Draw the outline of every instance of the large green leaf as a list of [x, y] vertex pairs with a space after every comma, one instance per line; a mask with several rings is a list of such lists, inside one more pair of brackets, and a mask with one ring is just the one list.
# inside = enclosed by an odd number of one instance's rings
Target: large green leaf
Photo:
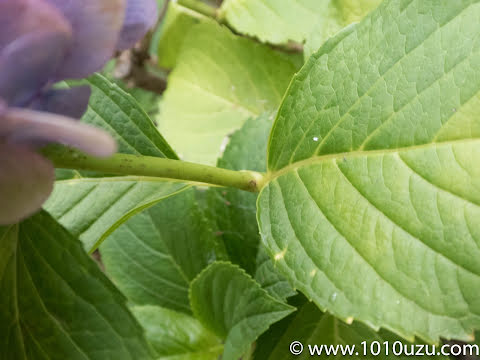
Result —
[[478, 115], [480, 108], [480, 1], [455, 1], [391, 0], [384, 3], [361, 23], [327, 43], [308, 62], [292, 83], [279, 112], [270, 138], [268, 162], [270, 180], [261, 193], [258, 203], [258, 219], [264, 241], [279, 270], [323, 310], [327, 310], [342, 319], [357, 319], [375, 328], [385, 327], [409, 339], [416, 335], [428, 341], [437, 341], [439, 337], [471, 339], [474, 329], [480, 328], [480, 302], [476, 292], [480, 286], [480, 232], [475, 225], [480, 213], [480, 119]]
[[158, 121], [160, 130], [183, 158], [187, 160], [209, 164], [214, 164], [220, 152], [221, 145], [226, 135], [237, 129], [249, 118], [258, 116], [266, 111], [276, 109], [289, 82], [297, 67], [294, 63], [295, 58], [275, 51], [265, 46], [235, 35], [225, 28], [213, 23], [204, 23], [193, 26], [185, 37], [177, 66], [169, 77], [169, 83], [161, 109], [161, 115]]
[[257, 283], [239, 267], [225, 262], [215, 262], [207, 268], [191, 283], [190, 292], [191, 305], [194, 315], [201, 321], [203, 325], [225, 340], [223, 360], [236, 360], [247, 352], [252, 342], [267, 329], [272, 324], [283, 318], [292, 312], [294, 308], [273, 298]]
[[176, 182], [171, 182], [156, 178], [138, 177], [78, 178], [56, 181], [53, 193], [43, 207], [74, 235], [80, 238], [86, 250], [91, 252], [96, 249], [105, 238], [127, 219], [139, 212], [189, 187], [188, 185]]
[[152, 345], [157, 354], [155, 358], [157, 360], [218, 360], [223, 350], [223, 346], [218, 338], [202, 326], [199, 321], [188, 315], [163, 308], [155, 306], [135, 306], [130, 309], [145, 329], [147, 339]]
[[307, 39], [307, 50], [310, 54], [313, 48], [318, 49], [324, 41], [350, 23], [358, 21], [381, 2], [380, 0], [256, 0], [224, 0], [220, 12], [220, 17], [225, 19], [233, 28], [241, 33], [256, 37], [263, 41], [275, 44], [284, 44], [290, 41], [302, 43]]
[[[357, 353], [360, 357], [368, 359], [408, 359], [408, 355], [394, 356], [393, 351], [397, 352], [405, 350], [410, 354], [413, 345], [414, 353], [420, 348], [415, 344], [407, 343], [386, 331], [375, 332], [365, 325], [357, 322], [346, 324], [331, 315], [321, 312], [316, 305], [310, 302], [305, 302], [296, 312], [265, 333], [257, 343], [255, 354], [255, 360], [311, 359], [310, 350], [318, 358], [324, 359], [331, 358], [339, 359], [352, 356]], [[290, 343], [299, 342], [303, 345], [303, 353], [295, 357], [289, 351]], [[422, 346], [421, 351], [436, 354], [439, 349], [434, 349], [432, 345], [427, 348]], [[317, 355], [320, 350], [322, 355]], [[300, 348], [294, 347], [295, 351]], [[403, 343], [401, 347], [399, 342]]]
[[191, 280], [211, 262], [221, 255], [216, 245], [216, 240], [196, 202], [194, 189], [189, 189], [177, 195], [168, 198], [151, 208], [133, 217], [115, 231], [102, 245], [100, 249], [107, 274], [111, 277], [120, 289], [133, 303], [141, 305], [155, 305], [170, 308], [174, 310], [190, 313], [188, 290]]
[[82, 359], [150, 359], [149, 350], [140, 327], [126, 308], [124, 298], [114, 287], [82, 249], [81, 244], [44, 212], [40, 213], [18, 225], [0, 228], [0, 360], [21, 359]]

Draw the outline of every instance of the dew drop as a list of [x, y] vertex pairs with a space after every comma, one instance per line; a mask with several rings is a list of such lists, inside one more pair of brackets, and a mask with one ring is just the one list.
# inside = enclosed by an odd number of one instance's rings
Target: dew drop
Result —
[[317, 142], [319, 139], [318, 137], [313, 137], [313, 141]]
[[330, 298], [333, 303], [336, 299], [337, 295], [337, 294], [335, 291], [331, 296], [331, 298]]

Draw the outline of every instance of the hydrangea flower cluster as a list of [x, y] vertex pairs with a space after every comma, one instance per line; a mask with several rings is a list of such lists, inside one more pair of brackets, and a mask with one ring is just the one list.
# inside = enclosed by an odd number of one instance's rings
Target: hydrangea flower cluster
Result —
[[0, 200], [0, 224], [8, 224], [16, 222], [37, 210], [50, 194], [54, 180], [54, 169], [52, 164], [36, 152], [36, 147], [52, 142], [69, 145], [95, 156], [108, 156], [114, 153], [116, 146], [110, 136], [100, 130], [78, 122], [87, 107], [90, 91], [89, 87], [80, 87], [69, 89], [54, 89], [52, 85], [61, 80], [85, 77], [102, 68], [116, 50], [123, 50], [133, 46], [148, 30], [155, 23], [157, 15], [157, 5], [155, 0], [0, 0]]

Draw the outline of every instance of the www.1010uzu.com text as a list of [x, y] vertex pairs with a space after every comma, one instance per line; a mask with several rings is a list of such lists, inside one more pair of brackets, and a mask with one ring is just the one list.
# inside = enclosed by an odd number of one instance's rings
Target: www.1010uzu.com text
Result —
[[378, 356], [382, 355], [407, 356], [447, 356], [451, 355], [456, 356], [463, 355], [480, 356], [479, 346], [475, 344], [446, 344], [439, 346], [435, 345], [417, 344], [405, 344], [399, 341], [393, 342], [386, 341], [382, 342], [377, 341], [373, 341], [369, 343], [365, 341], [359, 344], [361, 346], [340, 344], [334, 345], [303, 344], [301, 341], [293, 341], [290, 345], [289, 349], [291, 354], [298, 356], [306, 352], [311, 356], [335, 356], [339, 355], [346, 356]]

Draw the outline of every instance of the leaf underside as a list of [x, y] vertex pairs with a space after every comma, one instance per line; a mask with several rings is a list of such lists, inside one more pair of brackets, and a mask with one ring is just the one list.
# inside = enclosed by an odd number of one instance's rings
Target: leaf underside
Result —
[[480, 1], [444, 1], [394, 0], [385, 2], [361, 23], [327, 42], [294, 78], [282, 104], [270, 138], [268, 161], [270, 181], [260, 194], [258, 205], [258, 219], [263, 239], [278, 269], [300, 290], [323, 309], [342, 319], [357, 319], [375, 328], [383, 327], [411, 340], [416, 335], [428, 341], [438, 341], [440, 337], [471, 340], [474, 329], [480, 328], [480, 300], [476, 294], [480, 281], [480, 230], [475, 226], [480, 215], [480, 119], [478, 115], [480, 108]]
[[189, 186], [181, 183], [165, 181], [160, 179], [140, 177], [107, 177], [103, 178], [82, 178], [57, 181], [52, 194], [49, 199], [44, 205], [45, 209], [74, 235], [79, 237], [84, 244], [86, 251], [93, 252], [105, 238], [130, 217], [170, 196], [187, 189]]

